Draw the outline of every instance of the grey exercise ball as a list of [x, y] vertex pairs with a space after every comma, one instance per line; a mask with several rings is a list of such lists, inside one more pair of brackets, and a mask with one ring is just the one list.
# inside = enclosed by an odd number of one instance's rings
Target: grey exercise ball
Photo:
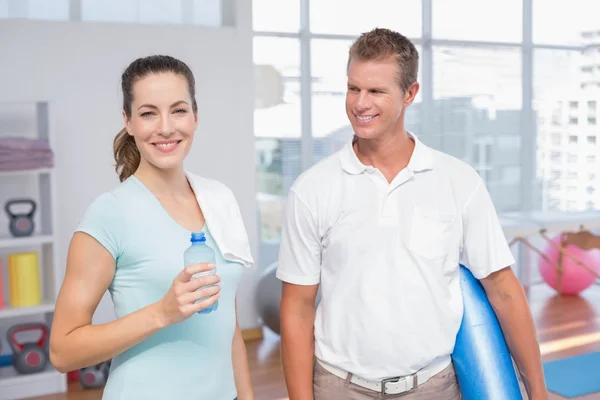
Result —
[[[264, 325], [276, 334], [280, 335], [280, 306], [282, 286], [282, 282], [276, 277], [277, 263], [274, 263], [266, 268], [259, 279], [256, 290], [256, 303], [258, 312]], [[319, 288], [315, 301], [315, 308], [320, 300], [320, 290]]]
[[282, 282], [276, 277], [277, 263], [273, 263], [262, 273], [257, 286], [256, 302], [258, 311], [264, 325], [277, 334], [280, 335], [280, 302], [281, 298]]

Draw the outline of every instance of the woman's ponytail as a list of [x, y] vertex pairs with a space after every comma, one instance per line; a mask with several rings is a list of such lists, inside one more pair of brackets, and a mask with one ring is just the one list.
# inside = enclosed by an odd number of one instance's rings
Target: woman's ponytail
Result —
[[135, 173], [140, 163], [140, 154], [135, 142], [134, 136], [129, 135], [125, 128], [116, 135], [113, 143], [115, 163], [115, 169], [119, 176], [121, 183]]

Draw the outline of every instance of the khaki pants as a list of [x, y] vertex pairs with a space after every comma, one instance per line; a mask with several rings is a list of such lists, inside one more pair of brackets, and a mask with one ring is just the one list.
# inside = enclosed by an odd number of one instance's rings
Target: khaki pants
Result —
[[316, 361], [314, 368], [314, 377], [313, 381], [314, 395], [314, 400], [369, 400], [374, 399], [397, 400], [461, 400], [461, 396], [454, 368], [452, 363], [446, 368], [412, 391], [405, 393], [393, 395], [384, 395], [352, 383], [347, 379], [342, 379], [326, 370]]

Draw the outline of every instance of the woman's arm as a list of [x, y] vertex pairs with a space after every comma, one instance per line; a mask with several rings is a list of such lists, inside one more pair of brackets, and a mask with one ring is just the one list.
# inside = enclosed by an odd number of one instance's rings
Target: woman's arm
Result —
[[[108, 250], [88, 234], [77, 232], [73, 235], [68, 252], [65, 277], [57, 300], [50, 340], [50, 360], [54, 367], [62, 373], [96, 364], [109, 359], [133, 346], [164, 327], [181, 321], [214, 303], [218, 299], [219, 285], [196, 291], [199, 287], [216, 283], [220, 280], [216, 275], [199, 277], [190, 281], [192, 274], [212, 268], [206, 264], [200, 264], [187, 267], [175, 278], [169, 292], [159, 301], [112, 322], [99, 325], [92, 325], [92, 317], [102, 297], [113, 278], [115, 271], [115, 261]], [[211, 297], [196, 304], [194, 302], [207, 295]]]
[[237, 319], [237, 305], [236, 307], [236, 326], [232, 344], [232, 354], [234, 374], [234, 378], [239, 400], [253, 400], [254, 396], [250, 376], [247, 355], [247, 351]]

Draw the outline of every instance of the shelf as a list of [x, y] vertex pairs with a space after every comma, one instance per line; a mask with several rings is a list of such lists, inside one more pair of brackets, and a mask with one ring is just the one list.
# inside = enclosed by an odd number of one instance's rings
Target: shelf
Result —
[[0, 309], [0, 319], [10, 318], [31, 315], [37, 315], [55, 311], [55, 302], [46, 301], [41, 304], [36, 306], [26, 307], [14, 307], [6, 306]]
[[7, 400], [22, 399], [26, 392], [26, 397], [41, 396], [61, 392], [66, 392], [67, 384], [65, 375], [59, 372], [49, 363], [44, 371], [32, 374], [20, 374], [11, 366], [4, 367], [0, 368], [0, 400]]
[[28, 237], [17, 237], [19, 238], [11, 237], [0, 237], [0, 248], [7, 248], [28, 247], [33, 246], [54, 243], [54, 236], [50, 235], [33, 235]]
[[27, 175], [33, 175], [48, 174], [52, 172], [53, 168], [51, 167], [45, 167], [43, 168], [37, 168], [20, 170], [12, 171], [0, 171], [0, 177], [9, 177]]

